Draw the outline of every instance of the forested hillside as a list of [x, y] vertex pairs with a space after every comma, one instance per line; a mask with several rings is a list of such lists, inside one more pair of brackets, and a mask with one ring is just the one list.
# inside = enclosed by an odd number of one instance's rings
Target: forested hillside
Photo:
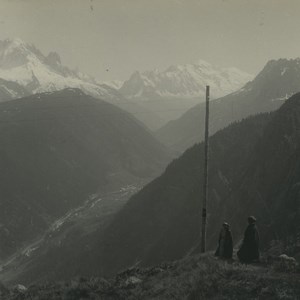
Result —
[[[271, 242], [276, 240], [282, 251], [287, 250], [288, 245], [281, 242], [299, 231], [299, 208], [300, 156], [299, 145], [300, 93], [288, 100], [284, 106], [275, 113], [256, 116], [230, 126], [214, 135], [210, 143], [208, 226], [208, 245], [211, 250], [215, 247], [220, 226], [225, 219], [232, 225], [235, 245], [241, 239], [248, 215], [257, 215], [262, 247], [268, 248]], [[136, 195], [116, 217], [114, 222], [107, 231], [103, 242], [97, 246], [101, 249], [98, 263], [109, 273], [136, 263], [144, 265], [180, 258], [197, 245], [200, 229], [200, 215], [202, 198], [203, 168], [203, 143], [189, 149], [179, 158], [171, 163], [164, 174], [152, 182]]]

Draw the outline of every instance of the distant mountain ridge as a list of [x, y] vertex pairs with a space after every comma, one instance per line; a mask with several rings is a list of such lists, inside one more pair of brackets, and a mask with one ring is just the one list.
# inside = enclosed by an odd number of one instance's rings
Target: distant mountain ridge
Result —
[[17, 38], [15, 39], [7, 39], [0, 42], [0, 100], [1, 102], [23, 97], [27, 95], [45, 92], [52, 92], [61, 90], [65, 88], [79, 88], [85, 93], [99, 99], [112, 103], [133, 114], [143, 123], [150, 127], [159, 128], [155, 124], [161, 124], [159, 117], [149, 109], [132, 102], [125, 98], [118, 90], [124, 82], [118, 80], [108, 81], [100, 81], [77, 70], [72, 70], [62, 64], [59, 54], [55, 52], [51, 52], [46, 56], [34, 46]]
[[205, 93], [205, 89], [206, 85], [211, 85], [213, 92], [212, 96], [215, 98], [225, 95], [237, 90], [254, 77], [249, 74], [234, 68], [218, 68], [200, 59], [196, 64], [174, 65], [163, 71], [154, 70], [141, 73], [137, 71], [133, 73], [129, 80], [125, 81], [119, 91], [128, 98], [138, 98], [144, 101], [159, 97], [163, 98], [168, 97], [182, 98], [182, 100], [189, 98], [202, 97]]
[[[9, 82], [14, 82], [23, 88], [23, 92], [18, 93], [18, 88], [12, 93], [0, 93], [0, 101], [5, 101], [25, 96], [24, 91], [28, 94], [57, 91], [66, 88], [78, 88], [87, 94], [114, 104], [133, 114], [151, 129], [156, 130], [165, 124], [170, 120], [178, 118], [183, 112], [203, 100], [205, 87], [208, 83], [214, 88], [212, 97], [217, 97], [234, 91], [253, 77], [248, 74], [233, 68], [221, 69], [202, 61], [195, 64], [172, 66], [163, 72], [149, 71], [141, 73], [137, 72], [132, 75], [130, 79], [124, 82], [116, 80], [112, 81], [100, 81], [77, 70], [72, 70], [62, 64], [60, 56], [57, 52], [51, 52], [45, 56], [38, 48], [19, 39], [15, 38], [0, 41], [0, 79]], [[2, 84], [3, 89], [10, 89]]]
[[125, 97], [139, 106], [144, 108], [144, 111], [151, 111], [153, 121], [144, 118], [143, 120], [148, 127], [154, 131], [165, 125], [168, 121], [176, 119], [189, 109], [199, 103], [205, 101], [205, 91], [206, 85], [212, 86], [212, 98], [220, 97], [237, 90], [253, 77], [246, 73], [235, 68], [222, 68], [216, 67], [200, 59], [196, 64], [174, 65], [163, 71], [154, 70], [152, 71], [146, 71], [141, 73], [137, 71], [133, 73], [129, 79], [123, 83], [122, 87], [118, 91]]
[[[296, 59], [282, 59], [269, 61], [258, 75], [252, 81], [247, 83], [244, 87], [235, 92], [215, 100], [212, 100], [210, 104], [210, 133], [212, 134], [233, 122], [238, 121], [253, 114], [272, 111], [280, 107], [284, 101], [295, 93], [300, 91], [300, 58]], [[156, 136], [165, 144], [172, 147], [177, 150], [183, 151], [197, 142], [199, 142], [203, 139], [204, 129], [205, 105], [202, 103], [192, 108], [176, 120], [171, 121], [157, 131]]]

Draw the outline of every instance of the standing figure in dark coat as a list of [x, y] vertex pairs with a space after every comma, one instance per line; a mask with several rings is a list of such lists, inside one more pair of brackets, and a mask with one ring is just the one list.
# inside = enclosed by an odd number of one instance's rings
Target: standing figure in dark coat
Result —
[[219, 236], [218, 247], [215, 253], [215, 256], [226, 259], [230, 259], [232, 258], [233, 250], [233, 241], [232, 236], [229, 225], [228, 223], [224, 222]]
[[255, 217], [251, 216], [249, 217], [248, 218], [248, 224], [249, 224], [244, 234], [244, 238], [241, 247], [237, 253], [237, 255], [239, 259], [242, 263], [250, 263], [254, 261], [258, 261], [259, 259], [259, 236], [258, 231], [256, 225], [256, 221]]

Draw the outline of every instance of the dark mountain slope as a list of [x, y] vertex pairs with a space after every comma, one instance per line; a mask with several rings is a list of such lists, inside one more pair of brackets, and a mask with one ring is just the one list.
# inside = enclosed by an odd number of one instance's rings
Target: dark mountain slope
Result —
[[103, 101], [94, 99], [75, 89], [67, 89], [59, 92], [40, 94], [0, 104], [0, 166], [1, 170], [0, 187], [0, 216], [1, 222], [0, 235], [1, 241], [0, 246], [2, 258], [11, 253], [25, 241], [34, 237], [45, 229], [53, 220], [72, 208], [83, 203], [91, 195], [99, 191], [107, 191], [118, 188], [123, 185], [134, 182], [136, 178], [154, 176], [160, 172], [168, 159], [168, 153], [138, 121], [125, 112]]
[[[97, 247], [101, 249], [99, 256], [99, 265], [104, 267], [104, 273], [109, 273], [141, 261], [144, 264], [179, 258], [190, 250], [195, 244], [199, 236], [201, 203], [202, 199], [203, 165], [203, 143], [189, 149], [179, 158], [170, 164], [163, 175], [152, 182], [132, 198], [116, 218], [114, 222], [106, 232], [104, 239]], [[210, 191], [209, 211], [217, 209], [231, 192], [232, 182], [238, 181], [241, 173], [247, 163], [247, 159], [254, 149], [254, 145], [261, 136], [266, 123], [270, 120], [270, 115], [260, 115], [232, 125], [213, 136], [211, 140]], [[214, 226], [209, 232], [209, 243], [211, 247], [215, 242]], [[220, 226], [222, 218], [213, 225]], [[221, 218], [222, 212], [216, 210], [217, 215]]]
[[[132, 198], [126, 207], [114, 220], [110, 228], [105, 232], [107, 225], [111, 224], [111, 220], [105, 225], [101, 222], [93, 222], [99, 226], [86, 234], [82, 221], [70, 231], [67, 224], [56, 233], [51, 233], [52, 235], [65, 237], [59, 243], [47, 238], [44, 243], [27, 258], [23, 257], [15, 263], [10, 265], [0, 277], [5, 280], [28, 283], [40, 280], [51, 279], [69, 279], [79, 274], [83, 276], [111, 274], [118, 270], [141, 260], [144, 264], [181, 257], [185, 253], [193, 246], [197, 238], [200, 222], [201, 187], [202, 177], [202, 168], [203, 144], [190, 149], [181, 157], [170, 164], [165, 173], [148, 185], [142, 191]], [[252, 151], [257, 140], [262, 135], [262, 129], [270, 119], [270, 115], [261, 115], [233, 125], [217, 134], [212, 139], [212, 161], [211, 165], [213, 177], [209, 180], [215, 183], [213, 190], [214, 198], [210, 200], [215, 206], [219, 204], [221, 196], [230, 193], [227, 180], [237, 180], [245, 164], [245, 160]], [[98, 210], [97, 214], [105, 214], [105, 211]], [[215, 243], [215, 238], [211, 236], [211, 243]], [[232, 165], [240, 166], [232, 169]], [[17, 269], [18, 273], [14, 274]]]
[[[292, 235], [299, 232], [299, 213], [300, 151], [299, 146], [300, 94], [296, 94], [278, 111], [271, 116], [263, 115], [248, 119], [237, 124], [232, 125], [216, 134], [211, 138], [209, 178], [209, 202], [208, 245], [210, 249], [215, 247], [220, 226], [224, 219], [231, 223], [235, 242], [239, 242], [246, 224], [246, 217], [252, 214], [258, 217], [263, 247], [268, 246], [271, 241], [285, 239], [288, 232]], [[165, 173], [147, 186], [129, 201], [106, 232], [104, 240], [100, 246], [99, 265], [103, 266], [105, 272], [110, 273], [139, 262], [143, 265], [147, 265], [162, 261], [179, 258], [188, 253], [197, 243], [200, 230], [203, 172], [203, 144], [192, 147], [177, 160], [170, 164]], [[286, 247], [281, 251], [287, 251]]]
[[[210, 132], [212, 134], [230, 124], [231, 122], [240, 120], [253, 114], [264, 112], [269, 112], [278, 109], [288, 97], [300, 91], [300, 59], [282, 59], [275, 61], [276, 60], [269, 61], [263, 69], [252, 82], [247, 83], [243, 88], [236, 92], [210, 102]], [[183, 151], [197, 142], [202, 141], [204, 132], [203, 128], [205, 113], [205, 104], [199, 104], [187, 112], [180, 118], [170, 122], [156, 132], [157, 137], [164, 143], [180, 151]]]
[[[242, 179], [240, 186], [232, 196], [232, 205], [238, 201], [243, 201], [242, 210], [239, 212], [245, 216], [249, 209], [253, 210], [260, 219], [264, 229], [262, 233], [263, 238], [267, 241], [283, 238], [286, 240], [291, 238], [295, 240], [296, 235], [300, 230], [300, 188], [299, 184], [300, 180], [300, 94], [296, 94], [276, 113], [272, 122], [266, 129], [263, 138], [256, 147], [256, 153], [252, 155], [249, 165]], [[238, 221], [237, 217], [234, 221]]]

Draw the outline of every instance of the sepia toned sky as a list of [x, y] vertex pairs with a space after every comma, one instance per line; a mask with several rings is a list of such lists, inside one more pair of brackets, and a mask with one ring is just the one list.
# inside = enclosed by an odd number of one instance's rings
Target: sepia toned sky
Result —
[[270, 58], [292, 58], [300, 56], [300, 0], [295, 0], [0, 0], [0, 39], [17, 37], [34, 44], [45, 54], [51, 51], [57, 51], [61, 56], [63, 64], [73, 68], [77, 68], [102, 80], [125, 79], [134, 71], [157, 68], [161, 70], [173, 64], [194, 62], [200, 59], [225, 67], [234, 66], [255, 75]]

